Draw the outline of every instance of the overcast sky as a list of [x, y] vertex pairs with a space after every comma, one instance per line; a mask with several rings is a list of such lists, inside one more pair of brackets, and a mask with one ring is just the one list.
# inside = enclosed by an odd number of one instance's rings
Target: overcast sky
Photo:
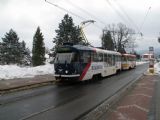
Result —
[[[160, 47], [160, 44], [156, 41], [160, 31], [160, 0], [48, 0], [48, 1], [58, 5], [63, 8], [74, 13], [80, 17], [73, 16], [73, 15], [69, 13], [73, 18], [75, 25], [79, 25], [83, 21], [92, 19], [97, 22], [86, 27], [85, 27], [84, 31], [87, 37], [89, 42], [94, 46], [101, 46], [101, 42], [100, 37], [102, 33], [102, 30], [106, 25], [114, 23], [115, 24], [121, 22], [125, 24], [129, 27], [135, 29], [136, 33], [140, 28], [144, 36], [141, 38], [139, 34], [135, 35], [138, 46], [138, 50], [144, 49], [148, 50], [148, 46], [153, 46], [156, 48]], [[19, 36], [20, 40], [24, 40], [27, 44], [27, 45], [31, 50], [32, 46], [33, 36], [38, 26], [40, 27], [44, 36], [45, 42], [46, 47], [51, 48], [55, 45], [52, 42], [55, 35], [55, 29], [57, 29], [59, 24], [63, 18], [63, 17], [67, 12], [61, 10], [45, 2], [45, 0], [0, 0], [0, 38], [4, 37], [5, 33], [9, 31], [11, 28], [15, 30]], [[128, 15], [130, 19], [126, 16]], [[148, 10], [148, 15], [147, 13]]]

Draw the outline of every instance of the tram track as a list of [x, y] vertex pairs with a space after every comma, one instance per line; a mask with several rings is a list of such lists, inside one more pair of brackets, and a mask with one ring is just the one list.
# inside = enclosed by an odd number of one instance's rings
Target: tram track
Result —
[[48, 107], [40, 111], [29, 115], [24, 117], [25, 118], [21, 118], [18, 120], [27, 120], [37, 115], [41, 114], [50, 110], [56, 109], [56, 108], [64, 105], [70, 102], [72, 102], [72, 100], [77, 99], [78, 99], [79, 96], [73, 96], [75, 97], [68, 99], [70, 100], [67, 100], [64, 102], [57, 104], [58, 105]]

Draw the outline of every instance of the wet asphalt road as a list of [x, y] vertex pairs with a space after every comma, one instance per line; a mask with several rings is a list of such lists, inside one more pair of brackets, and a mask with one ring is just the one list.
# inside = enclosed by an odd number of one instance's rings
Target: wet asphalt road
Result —
[[105, 78], [102, 80], [89, 83], [85, 84], [80, 83], [63, 85], [52, 85], [39, 88], [35, 89], [18, 92], [9, 94], [4, 96], [0, 96], [0, 120], [71, 120], [76, 119], [80, 116], [84, 114], [86, 112], [90, 110], [104, 100], [112, 95], [118, 90], [129, 82], [135, 79], [140, 76], [147, 70], [148, 64], [144, 64], [144, 65], [137, 66], [137, 68], [132, 70], [121, 72], [121, 73], [114, 76], [109, 77]]

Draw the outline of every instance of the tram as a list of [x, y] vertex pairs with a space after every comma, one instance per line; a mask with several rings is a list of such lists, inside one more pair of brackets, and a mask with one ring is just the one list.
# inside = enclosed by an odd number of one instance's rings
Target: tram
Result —
[[76, 80], [83, 81], [96, 78], [99, 77], [103, 77], [111, 75], [116, 74], [116, 72], [121, 70], [121, 53], [113, 51], [104, 50], [97, 48], [80, 45], [65, 45], [63, 46], [58, 48], [56, 52], [56, 55], [54, 63], [55, 71], [55, 78], [58, 80]]

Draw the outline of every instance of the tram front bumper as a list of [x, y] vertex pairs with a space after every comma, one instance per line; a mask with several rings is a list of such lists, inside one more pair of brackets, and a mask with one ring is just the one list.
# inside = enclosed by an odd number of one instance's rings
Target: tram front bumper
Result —
[[75, 81], [79, 80], [80, 75], [79, 74], [73, 75], [62, 75], [56, 74], [54, 75], [56, 79], [56, 80], [67, 81]]
[[64, 75], [56, 74], [53, 76], [58, 77], [66, 77], [70, 78], [75, 77], [79, 77], [80, 75], [81, 74], [69, 75]]

